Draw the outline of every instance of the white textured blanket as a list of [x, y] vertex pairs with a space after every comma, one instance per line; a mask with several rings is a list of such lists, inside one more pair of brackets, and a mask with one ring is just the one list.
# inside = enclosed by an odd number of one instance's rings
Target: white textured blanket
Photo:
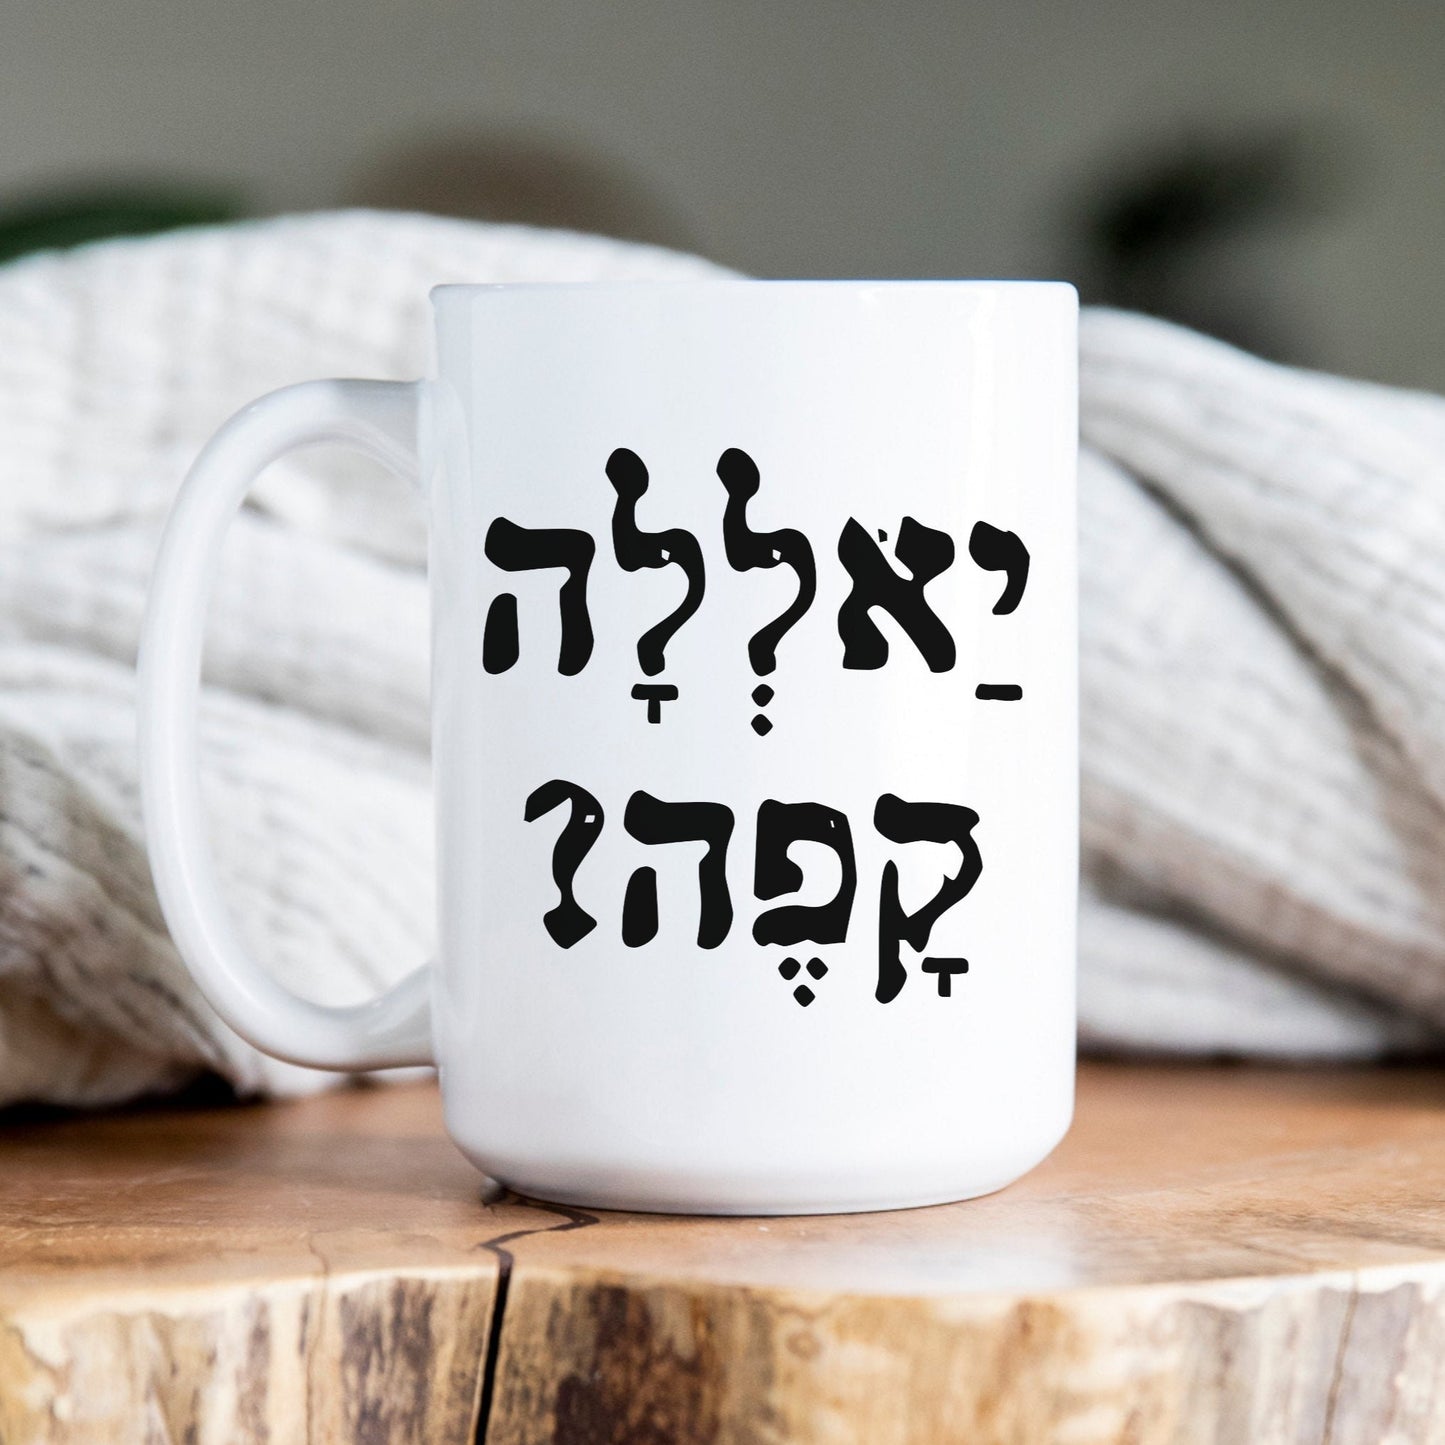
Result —
[[[1082, 504], [1085, 854], [1081, 1005], [1085, 1044], [1136, 1050], [1346, 1057], [1433, 1045], [1445, 1013], [1445, 402], [1276, 368], [1156, 321], [1101, 312], [1084, 316]], [[426, 365], [427, 287], [438, 281], [709, 275], [703, 261], [595, 239], [398, 215], [343, 213], [113, 244], [0, 268], [0, 1098], [92, 1103], [173, 1086], [209, 1067], [248, 1091], [302, 1091], [326, 1079], [261, 1057], [210, 1014], [165, 938], [143, 855], [135, 787], [132, 666], [149, 564], [167, 506], [195, 450], [229, 412], [266, 389], [315, 375], [417, 376]], [[216, 853], [228, 896], [253, 945], [296, 989], [330, 1001], [358, 999], [426, 956], [432, 907], [422, 520], [405, 494], [352, 458], [316, 451], [274, 467], [234, 530], [210, 627], [205, 741]]]

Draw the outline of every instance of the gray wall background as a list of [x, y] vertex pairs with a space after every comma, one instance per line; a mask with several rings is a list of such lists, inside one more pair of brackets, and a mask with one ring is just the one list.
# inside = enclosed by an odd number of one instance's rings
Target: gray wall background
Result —
[[381, 156], [440, 132], [526, 131], [581, 145], [622, 165], [677, 221], [696, 249], [741, 269], [769, 275], [1059, 275], [1069, 264], [1062, 218], [1078, 188], [1176, 133], [1287, 122], [1339, 137], [1352, 157], [1348, 195], [1318, 219], [1238, 246], [1211, 261], [1221, 282], [1259, 296], [1288, 319], [1299, 358], [1328, 368], [1445, 390], [1445, 310], [1439, 277], [1445, 218], [1445, 5], [1352, 0], [1224, 0], [1188, 3], [863, 0], [497, 0], [481, 3], [284, 0], [118, 0], [97, 5], [7, 0], [0, 19], [0, 196], [63, 179], [144, 173], [236, 184], [258, 211], [318, 208], [349, 200]]

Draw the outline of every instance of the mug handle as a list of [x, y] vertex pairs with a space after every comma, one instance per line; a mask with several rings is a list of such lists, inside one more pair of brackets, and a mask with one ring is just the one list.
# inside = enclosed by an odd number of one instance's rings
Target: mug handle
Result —
[[331, 379], [285, 387], [250, 404], [224, 425], [203, 449], [187, 477], [170, 514], [153, 571], [137, 666], [141, 797], [148, 852], [161, 909], [179, 953], [215, 1010], [235, 1031], [266, 1053], [300, 1065], [346, 1071], [432, 1063], [430, 967], [424, 964], [375, 1000], [349, 1007], [328, 1007], [304, 1000], [282, 987], [246, 952], [221, 899], [206, 837], [201, 795], [197, 728], [205, 616], [225, 532], [260, 470], [286, 452], [305, 445], [339, 441], [355, 447], [413, 483], [418, 476], [417, 437], [421, 384]]

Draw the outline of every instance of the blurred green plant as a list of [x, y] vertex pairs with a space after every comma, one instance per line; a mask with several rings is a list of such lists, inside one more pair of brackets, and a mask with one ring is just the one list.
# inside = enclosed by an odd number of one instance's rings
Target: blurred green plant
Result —
[[240, 218], [246, 210], [236, 196], [225, 193], [162, 185], [140, 184], [127, 186], [62, 188], [0, 204], [0, 264], [37, 251], [67, 248], [110, 237], [143, 235], [191, 226], [221, 223]]

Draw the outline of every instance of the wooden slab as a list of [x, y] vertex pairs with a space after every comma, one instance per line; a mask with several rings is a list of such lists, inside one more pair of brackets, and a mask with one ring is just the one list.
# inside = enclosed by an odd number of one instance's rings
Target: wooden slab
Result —
[[195, 1442], [373, 1441], [724, 1445], [1138, 1442], [1445, 1441], [1445, 1074], [1425, 1071], [1313, 1072], [1092, 1065], [1082, 1070], [1078, 1122], [1057, 1154], [1024, 1182], [986, 1200], [894, 1214], [785, 1220], [695, 1220], [573, 1211], [488, 1194], [441, 1134], [435, 1091], [424, 1086], [339, 1093], [303, 1103], [14, 1122], [0, 1126], [0, 1441]]

